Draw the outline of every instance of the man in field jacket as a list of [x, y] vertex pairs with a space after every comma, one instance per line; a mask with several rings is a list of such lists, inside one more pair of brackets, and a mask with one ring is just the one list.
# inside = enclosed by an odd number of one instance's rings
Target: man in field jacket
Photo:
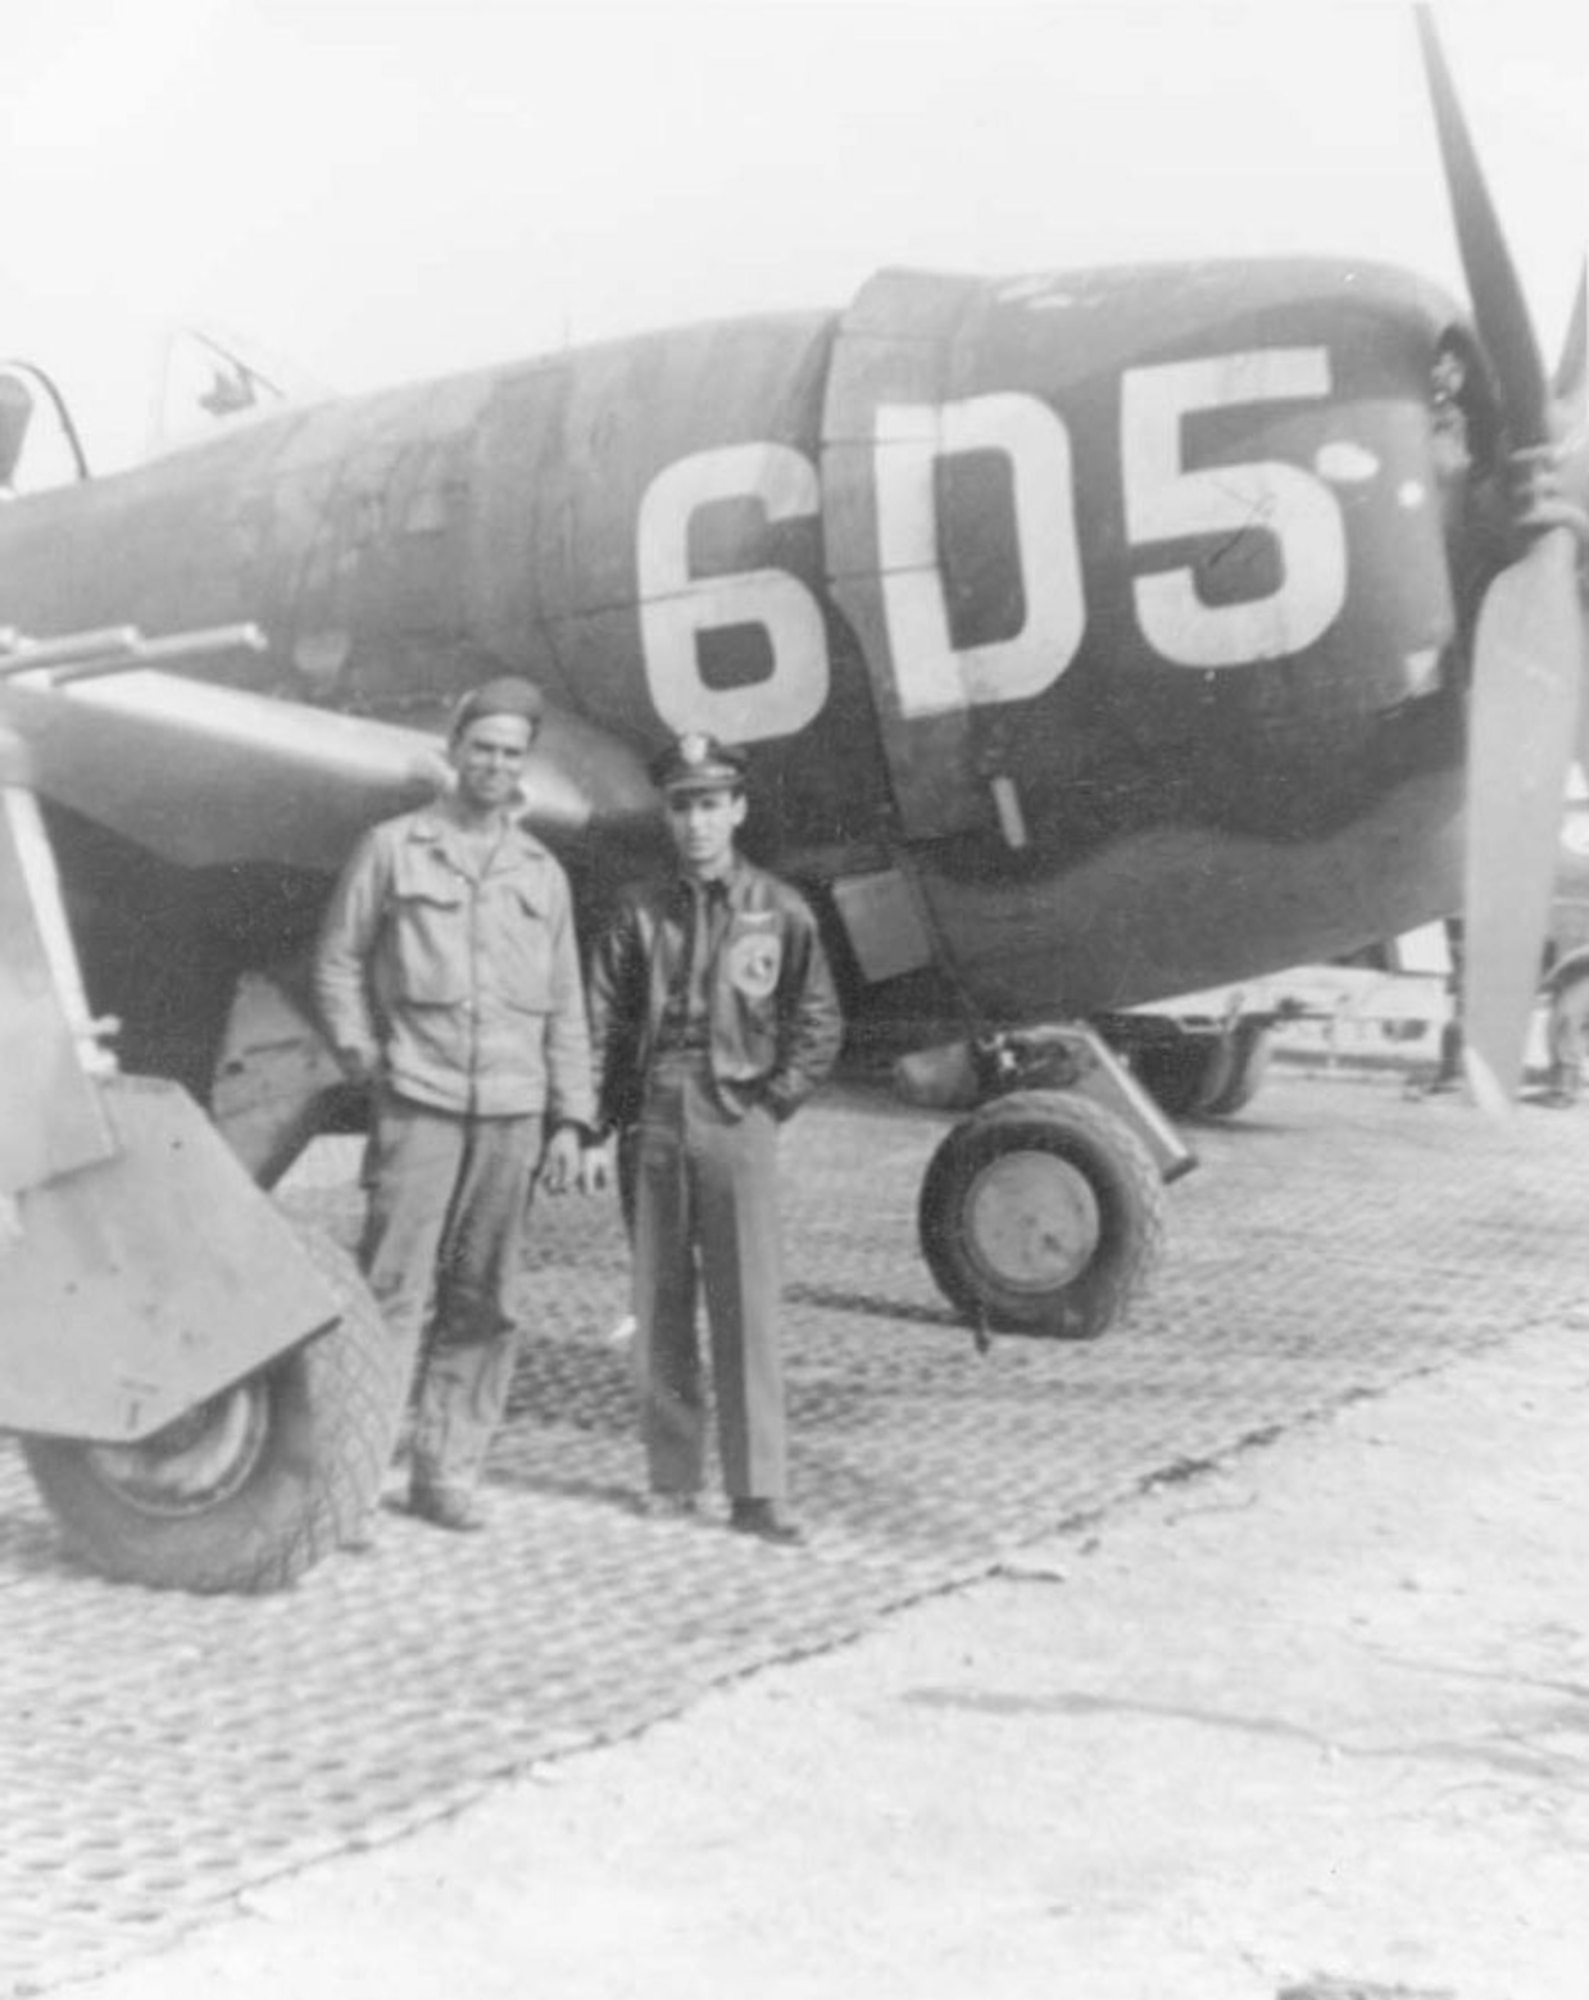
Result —
[[348, 1077], [375, 1087], [367, 1177], [369, 1204], [360, 1260], [395, 1337], [418, 1352], [431, 1293], [435, 1309], [419, 1379], [410, 1496], [415, 1513], [458, 1531], [482, 1525], [474, 1490], [509, 1390], [519, 1337], [512, 1295], [521, 1264], [522, 1234], [537, 1173], [555, 1191], [569, 1183], [595, 1119], [583, 988], [567, 881], [559, 862], [518, 822], [519, 783], [541, 711], [538, 693], [528, 682], [505, 677], [472, 691], [458, 706], [449, 749], [457, 786], [433, 805], [374, 828], [351, 859], [328, 909], [315, 969], [322, 1020]]

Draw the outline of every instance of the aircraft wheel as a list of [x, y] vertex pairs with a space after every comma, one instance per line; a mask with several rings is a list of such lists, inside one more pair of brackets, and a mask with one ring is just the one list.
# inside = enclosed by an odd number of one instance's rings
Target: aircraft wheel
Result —
[[951, 1130], [929, 1164], [920, 1195], [919, 1222], [922, 1251], [940, 1291], [966, 1317], [1000, 1330], [1078, 1340], [1096, 1338], [1119, 1316], [1159, 1255], [1164, 1231], [1166, 1201], [1162, 1179], [1143, 1143], [1120, 1118], [1087, 1099], [1070, 1093], [1032, 1091], [999, 1099]]
[[1198, 1115], [1208, 1117], [1230, 1117], [1247, 1107], [1256, 1096], [1267, 1074], [1274, 1046], [1273, 1030], [1266, 1026], [1251, 1031], [1239, 1028], [1231, 1039], [1234, 1055], [1229, 1072], [1222, 1086], [1197, 1106]]
[[339, 1322], [139, 1443], [121, 1446], [34, 1436], [22, 1440], [33, 1475], [73, 1551], [115, 1579], [197, 1592], [262, 1591], [286, 1587], [356, 1531], [376, 1503], [402, 1418], [409, 1368], [346, 1254], [321, 1236], [308, 1234], [305, 1249], [331, 1278], [344, 1304]]

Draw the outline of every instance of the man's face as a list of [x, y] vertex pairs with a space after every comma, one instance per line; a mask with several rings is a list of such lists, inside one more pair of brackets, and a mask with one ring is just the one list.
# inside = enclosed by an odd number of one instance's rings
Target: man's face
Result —
[[743, 794], [728, 787], [672, 793], [666, 797], [667, 822], [681, 865], [691, 874], [707, 877], [721, 870], [732, 853], [736, 832], [746, 816], [747, 802]]
[[527, 718], [510, 714], [484, 716], [468, 724], [451, 746], [450, 760], [457, 775], [459, 794], [465, 803], [483, 812], [506, 807], [515, 802], [534, 731]]

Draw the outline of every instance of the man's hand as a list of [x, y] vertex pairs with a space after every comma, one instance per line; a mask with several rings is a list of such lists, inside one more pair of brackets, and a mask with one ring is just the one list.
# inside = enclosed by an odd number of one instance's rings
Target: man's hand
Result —
[[336, 1048], [336, 1057], [345, 1079], [348, 1083], [357, 1087], [365, 1087], [374, 1081], [378, 1072], [379, 1060], [375, 1050], [347, 1045]]
[[554, 1131], [544, 1150], [538, 1177], [540, 1186], [550, 1195], [562, 1195], [579, 1176], [581, 1164], [581, 1136], [576, 1126], [564, 1125]]
[[575, 1186], [583, 1196], [604, 1192], [612, 1180], [612, 1144], [594, 1139], [576, 1125], [558, 1127], [545, 1147], [538, 1182], [550, 1194], [559, 1195]]
[[610, 1142], [587, 1142], [582, 1151], [579, 1164], [579, 1188], [584, 1195], [593, 1195], [605, 1192], [613, 1182], [613, 1148]]

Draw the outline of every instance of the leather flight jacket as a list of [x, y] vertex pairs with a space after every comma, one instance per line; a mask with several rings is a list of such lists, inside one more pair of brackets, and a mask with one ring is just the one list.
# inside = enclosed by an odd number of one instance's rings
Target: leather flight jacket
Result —
[[[763, 1104], [780, 1122], [788, 1118], [827, 1076], [837, 1058], [844, 1033], [842, 1014], [815, 918], [799, 891], [738, 855], [723, 882], [724, 903], [705, 980], [708, 1018], [706, 1061], [717, 1101], [731, 1117]], [[599, 1113], [605, 1131], [627, 1127], [637, 1120], [671, 992], [686, 960], [691, 922], [690, 885], [677, 874], [665, 882], [629, 887], [597, 946], [590, 969], [589, 994]]]

